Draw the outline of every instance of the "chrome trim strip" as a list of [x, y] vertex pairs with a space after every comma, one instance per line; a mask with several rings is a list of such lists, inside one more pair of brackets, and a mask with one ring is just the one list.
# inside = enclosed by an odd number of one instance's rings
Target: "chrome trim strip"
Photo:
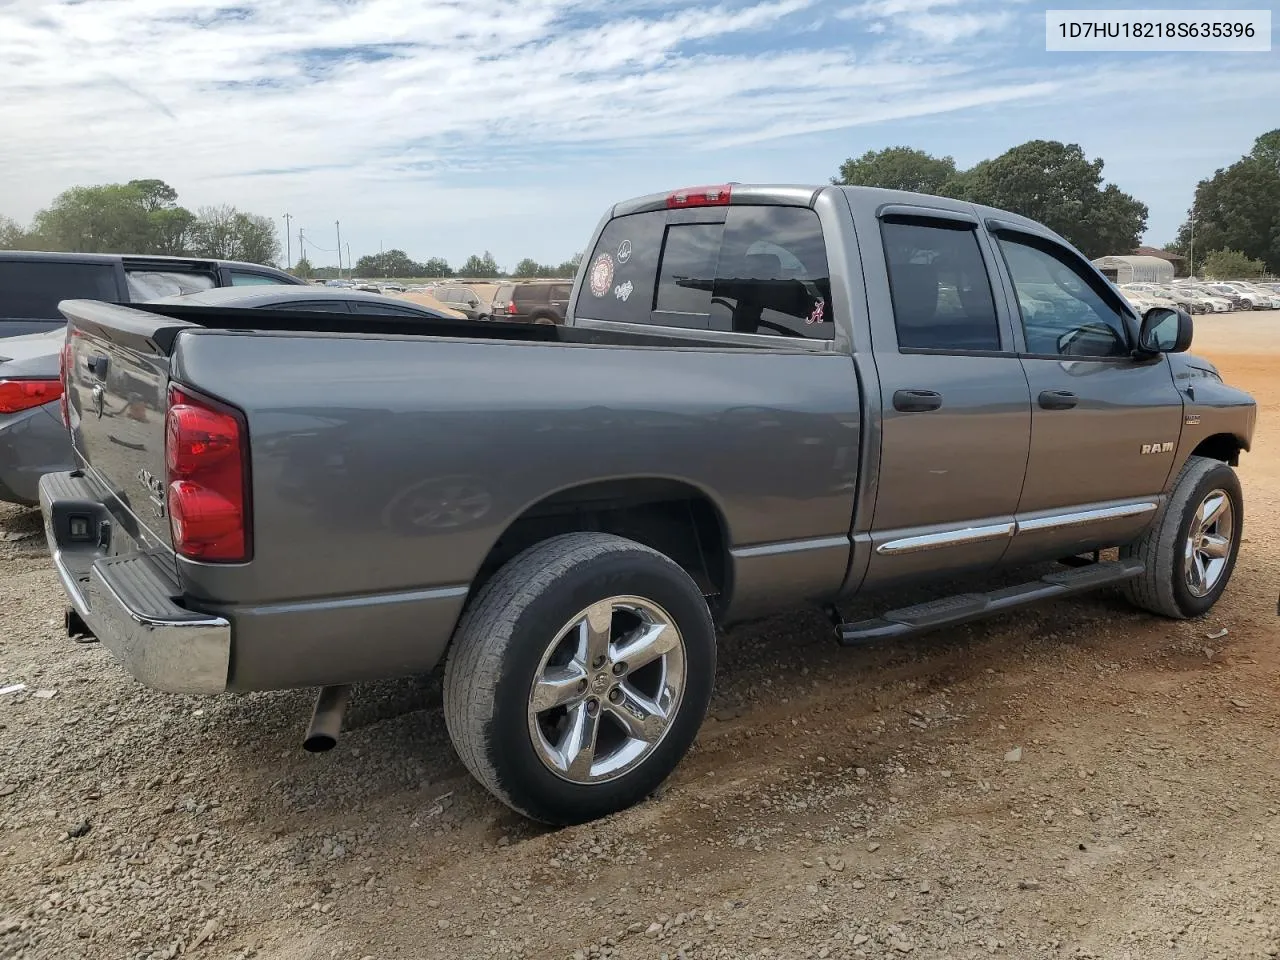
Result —
[[900, 555], [1013, 537], [1017, 525], [1009, 522], [915, 536], [888, 541], [878, 546], [876, 552], [882, 555]]
[[1153, 502], [1143, 502], [1088, 510], [1017, 521], [1017, 533], [1062, 529], [1088, 525], [1093, 523], [1142, 515], [1156, 511], [1160, 505]]
[[781, 554], [824, 549], [850, 549], [851, 543], [847, 536], [837, 536], [795, 541], [776, 542], [741, 548], [731, 549], [731, 555], [737, 559], [744, 559]]

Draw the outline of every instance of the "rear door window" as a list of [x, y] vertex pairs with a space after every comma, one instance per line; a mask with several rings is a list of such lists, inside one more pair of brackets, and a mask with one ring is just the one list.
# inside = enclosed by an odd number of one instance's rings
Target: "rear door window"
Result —
[[830, 339], [834, 337], [830, 273], [823, 234], [817, 213], [807, 207], [761, 206], [729, 207], [715, 278], [711, 328], [767, 335]]
[[886, 221], [881, 224], [899, 349], [953, 352], [997, 351], [1001, 349], [999, 325], [989, 278], [973, 226], [938, 222]]
[[56, 307], [60, 301], [68, 299], [89, 299], [118, 302], [120, 298], [114, 265], [107, 263], [86, 263], [47, 261], [0, 260], [0, 317], [16, 319], [65, 319]]
[[138, 269], [126, 266], [125, 271], [131, 300], [143, 302], [165, 297], [186, 295], [214, 288], [217, 284], [215, 277], [210, 273], [195, 271]]

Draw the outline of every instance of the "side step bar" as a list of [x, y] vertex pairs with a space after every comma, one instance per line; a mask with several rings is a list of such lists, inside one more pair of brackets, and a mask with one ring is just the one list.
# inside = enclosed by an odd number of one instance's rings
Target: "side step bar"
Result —
[[910, 637], [936, 629], [984, 618], [1008, 610], [1046, 600], [1085, 592], [1126, 581], [1142, 574], [1146, 567], [1141, 561], [1127, 560], [1092, 563], [1053, 573], [1033, 581], [986, 593], [965, 593], [887, 612], [879, 617], [852, 623], [836, 620], [836, 640], [845, 647], [874, 641]]

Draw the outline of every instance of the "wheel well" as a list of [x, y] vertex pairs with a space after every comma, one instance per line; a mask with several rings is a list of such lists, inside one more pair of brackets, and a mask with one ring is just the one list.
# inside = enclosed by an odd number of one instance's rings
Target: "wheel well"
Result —
[[1234, 467], [1239, 465], [1239, 455], [1243, 447], [1239, 439], [1232, 434], [1220, 433], [1208, 437], [1201, 441], [1193, 451], [1192, 455], [1215, 459], [1226, 463]]
[[511, 523], [490, 550], [472, 584], [471, 596], [506, 562], [532, 545], [560, 534], [582, 531], [610, 533], [639, 542], [663, 553], [687, 571], [708, 598], [720, 597], [727, 587], [727, 537], [722, 516], [710, 498], [696, 488], [678, 481], [655, 478], [596, 482], [561, 491], [529, 507]]

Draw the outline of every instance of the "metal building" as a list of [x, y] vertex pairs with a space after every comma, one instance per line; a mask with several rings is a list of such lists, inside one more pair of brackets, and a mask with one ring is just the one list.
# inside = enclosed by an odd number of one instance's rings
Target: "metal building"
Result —
[[1169, 284], [1175, 277], [1175, 267], [1170, 261], [1154, 256], [1128, 255], [1130, 256], [1106, 256], [1091, 261], [1103, 274], [1117, 284], [1137, 282]]

